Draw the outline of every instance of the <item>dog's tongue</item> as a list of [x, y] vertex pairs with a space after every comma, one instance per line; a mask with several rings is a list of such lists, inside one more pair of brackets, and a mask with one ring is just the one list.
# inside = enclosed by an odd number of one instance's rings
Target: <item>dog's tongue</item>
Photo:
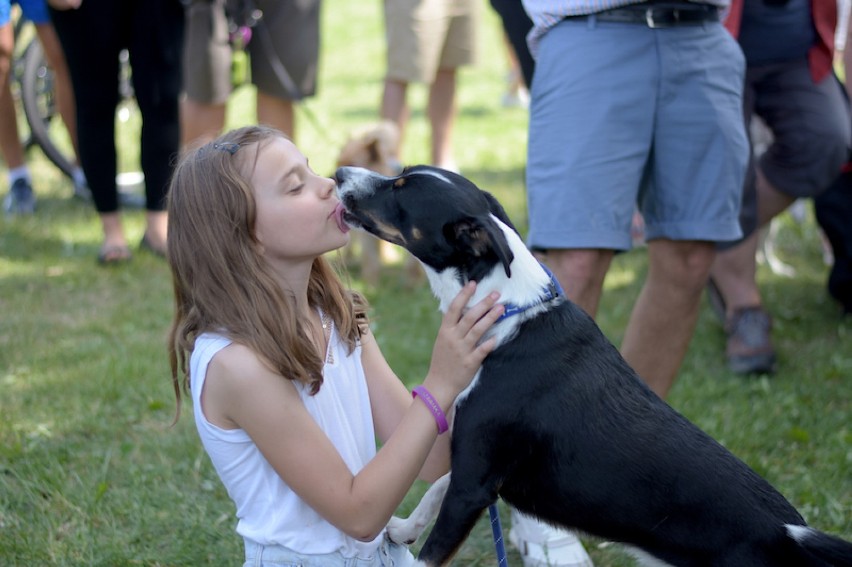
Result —
[[350, 228], [346, 223], [343, 218], [344, 208], [341, 203], [338, 203], [333, 213], [334, 218], [340, 230], [344, 233], [349, 232]]

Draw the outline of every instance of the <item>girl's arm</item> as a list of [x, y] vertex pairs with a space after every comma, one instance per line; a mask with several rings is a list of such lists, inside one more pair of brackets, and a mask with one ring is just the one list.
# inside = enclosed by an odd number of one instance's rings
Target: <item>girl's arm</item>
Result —
[[[393, 430], [376, 456], [356, 475], [352, 474], [329, 439], [307, 412], [293, 384], [268, 369], [249, 348], [234, 344], [224, 349], [214, 357], [208, 370], [202, 402], [207, 419], [221, 427], [238, 427], [245, 430], [286, 484], [325, 519], [351, 537], [369, 542], [383, 529], [424, 466], [437, 438], [437, 429], [433, 415], [423, 403], [402, 402], [404, 388], [370, 402], [395, 406], [389, 410], [375, 409], [380, 421], [376, 427]], [[429, 371], [424, 382], [446, 414], [456, 397], [469, 383], [485, 357], [493, 348], [493, 339], [477, 345], [480, 338], [502, 312], [502, 306], [495, 306], [496, 295], [489, 296], [462, 316], [462, 309], [475, 291], [472, 284], [461, 292], [445, 315], [436, 342]], [[406, 407], [399, 417], [398, 405]]]
[[[362, 337], [362, 362], [367, 380], [374, 424], [378, 438], [384, 443], [389, 439], [413, 403], [419, 404], [423, 401], [413, 399], [411, 394], [389, 366], [372, 334], [368, 334]], [[417, 477], [428, 482], [433, 482], [450, 470], [450, 433], [439, 435]]]

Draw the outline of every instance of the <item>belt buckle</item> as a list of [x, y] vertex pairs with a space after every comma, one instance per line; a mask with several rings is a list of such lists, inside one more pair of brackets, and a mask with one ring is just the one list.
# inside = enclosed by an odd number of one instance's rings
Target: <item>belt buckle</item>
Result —
[[648, 27], [652, 29], [665, 28], [672, 27], [679, 19], [679, 12], [676, 10], [672, 11], [672, 19], [669, 21], [658, 21], [654, 15], [657, 8], [653, 7], [650, 7], [645, 10], [645, 20]]

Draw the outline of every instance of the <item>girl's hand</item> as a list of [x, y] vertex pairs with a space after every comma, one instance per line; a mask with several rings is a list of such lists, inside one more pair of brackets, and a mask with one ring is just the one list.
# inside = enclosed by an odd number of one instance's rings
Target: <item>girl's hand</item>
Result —
[[80, 7], [82, 0], [48, 0], [48, 4], [54, 9], [62, 11], [72, 9], [76, 9]]
[[485, 358], [493, 349], [496, 343], [496, 338], [492, 337], [480, 344], [480, 340], [491, 326], [503, 313], [505, 307], [496, 304], [500, 294], [494, 291], [464, 313], [465, 307], [475, 292], [476, 282], [469, 282], [459, 293], [450, 305], [444, 316], [435, 342], [429, 371], [424, 384], [441, 403], [444, 408], [448, 408], [458, 394], [469, 385]]

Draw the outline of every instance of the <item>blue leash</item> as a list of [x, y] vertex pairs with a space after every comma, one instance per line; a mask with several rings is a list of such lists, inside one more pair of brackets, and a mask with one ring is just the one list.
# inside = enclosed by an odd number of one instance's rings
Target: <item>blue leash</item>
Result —
[[489, 513], [498, 562], [498, 567], [504, 567], [508, 565], [507, 558], [500, 520], [496, 502], [489, 506]]
[[[557, 279], [543, 263], [539, 263], [550, 278], [548, 285], [543, 291], [543, 297], [531, 305], [523, 306], [506, 305], [506, 310], [498, 320], [520, 313], [534, 306], [554, 299], [560, 296], [564, 296], [564, 292]], [[498, 562], [498, 567], [507, 567], [508, 563], [499, 515], [496, 502], [489, 506], [489, 513]]]

